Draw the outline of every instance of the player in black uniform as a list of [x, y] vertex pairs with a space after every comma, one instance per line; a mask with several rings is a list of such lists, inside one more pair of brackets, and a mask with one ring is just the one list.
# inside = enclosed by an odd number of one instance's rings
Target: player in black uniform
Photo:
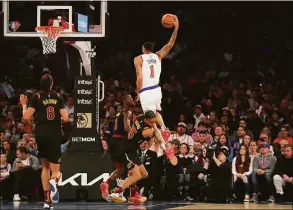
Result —
[[[127, 160], [127, 167], [129, 171], [129, 175], [125, 181], [123, 182], [121, 186], [117, 186], [112, 192], [110, 196], [113, 201], [117, 203], [124, 202], [124, 198], [120, 195], [124, 190], [138, 182], [141, 178], [146, 178], [148, 174], [146, 170], [139, 157], [137, 152], [141, 143], [145, 141], [150, 141], [154, 139], [160, 144], [164, 143], [161, 133], [156, 126], [156, 113], [152, 111], [146, 111], [144, 115], [141, 115], [136, 119], [128, 133], [128, 147], [125, 155]], [[133, 197], [128, 201], [132, 203], [143, 202], [147, 199], [144, 197]]]
[[[23, 118], [26, 120], [30, 120], [34, 114], [36, 122], [36, 139], [39, 153], [38, 155], [42, 160], [42, 174], [41, 176], [45, 197], [44, 209], [52, 208], [52, 203], [57, 203], [59, 200], [59, 195], [57, 189], [57, 184], [61, 175], [60, 170], [61, 150], [60, 152], [61, 138], [61, 116], [64, 122], [68, 122], [68, 116], [64, 107], [64, 103], [57, 93], [51, 90], [53, 85], [53, 78], [48, 74], [46, 74], [41, 77], [40, 86], [41, 91], [32, 95], [28, 109], [27, 106], [28, 99], [25, 95], [21, 95], [20, 99], [23, 109]], [[50, 177], [50, 172], [52, 173], [51, 178]]]
[[127, 94], [123, 98], [123, 109], [121, 113], [116, 117], [114, 128], [114, 132], [112, 136], [108, 141], [109, 151], [111, 158], [114, 163], [116, 170], [112, 173], [107, 181], [101, 183], [100, 188], [102, 193], [102, 197], [109, 202], [111, 201], [109, 194], [109, 185], [118, 178], [122, 176], [124, 172], [124, 166], [127, 160], [125, 154], [127, 150], [128, 143], [127, 136], [131, 128], [132, 120], [132, 109], [134, 105], [134, 101], [131, 95]]

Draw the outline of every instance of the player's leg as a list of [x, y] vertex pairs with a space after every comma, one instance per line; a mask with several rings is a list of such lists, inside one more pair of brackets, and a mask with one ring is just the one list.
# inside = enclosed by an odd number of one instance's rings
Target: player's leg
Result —
[[115, 167], [115, 171], [111, 173], [110, 177], [105, 181], [107, 182], [103, 182], [100, 184], [100, 188], [102, 195], [103, 199], [104, 199], [109, 202], [111, 202], [111, 198], [109, 196], [109, 185], [118, 178], [121, 177], [124, 171], [123, 159], [125, 159], [125, 157], [124, 152], [125, 154], [124, 147], [124, 139], [116, 138], [110, 138], [108, 142], [109, 149], [109, 153], [112, 161], [113, 161]]
[[[138, 188], [135, 184], [133, 187], [132, 185], [130, 192], [131, 192], [130, 197], [128, 201], [128, 202], [132, 204], [137, 203], [143, 203], [148, 199], [144, 196], [141, 196], [139, 192], [138, 193]], [[143, 179], [147, 178], [148, 174], [148, 173], [143, 164], [141, 164], [138, 166], [140, 173], [142, 179]]]
[[121, 185], [112, 190], [112, 194], [110, 196], [113, 201], [117, 203], [125, 202], [126, 201], [122, 193], [123, 192], [128, 188], [133, 185], [137, 182], [142, 178], [139, 167], [140, 164], [141, 166], [141, 161], [137, 155], [135, 154], [131, 154], [127, 155], [125, 154], [126, 157], [125, 166], [126, 164], [129, 171], [128, 172], [128, 176], [123, 182]]
[[41, 178], [44, 194], [44, 209], [48, 208], [48, 209], [50, 208], [52, 203], [50, 195], [50, 186], [49, 182], [50, 178], [50, 174], [49, 161], [45, 160], [47, 159], [42, 159], [42, 169]]
[[49, 153], [46, 158], [50, 163], [49, 164], [50, 169], [51, 173], [51, 178], [49, 182], [50, 183], [51, 199], [53, 203], [55, 203], [59, 202], [59, 193], [57, 187], [58, 182], [61, 177], [60, 167], [61, 159], [61, 134], [58, 132], [54, 132], [52, 131], [53, 136], [50, 136], [50, 140], [48, 144], [48, 148]]
[[42, 134], [44, 133], [43, 129], [39, 128], [39, 130], [37, 127], [36, 134], [36, 142], [38, 146], [38, 159], [39, 157], [42, 161], [42, 169], [41, 178], [44, 194], [44, 209], [50, 209], [52, 206], [52, 202], [50, 194], [50, 186], [49, 182], [50, 178], [50, 165], [48, 160], [47, 159], [49, 153], [48, 146], [49, 139], [45, 136]]

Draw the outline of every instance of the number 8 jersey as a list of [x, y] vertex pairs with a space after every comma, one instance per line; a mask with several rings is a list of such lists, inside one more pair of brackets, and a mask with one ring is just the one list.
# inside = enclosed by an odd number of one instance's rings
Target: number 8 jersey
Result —
[[34, 94], [30, 100], [29, 107], [31, 107], [35, 109], [35, 117], [36, 125], [46, 125], [55, 126], [60, 129], [61, 122], [61, 118], [60, 109], [64, 109], [64, 102], [62, 98], [60, 98], [59, 94], [53, 91], [51, 91], [47, 93], [41, 91], [39, 92]]
[[143, 54], [141, 55], [142, 61], [142, 74], [143, 80], [142, 85], [142, 89], [145, 88], [159, 84], [161, 72], [161, 61], [156, 53], [150, 53], [148, 54]]

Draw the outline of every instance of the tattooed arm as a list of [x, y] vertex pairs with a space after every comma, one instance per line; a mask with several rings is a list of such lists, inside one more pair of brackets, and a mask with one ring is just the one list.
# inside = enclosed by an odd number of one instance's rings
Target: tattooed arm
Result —
[[137, 80], [136, 81], [136, 89], [138, 95], [139, 93], [139, 92], [142, 87], [142, 78], [143, 80], [142, 75], [142, 60], [141, 56], [138, 56], [134, 58], [134, 64], [136, 71]]
[[160, 59], [163, 59], [169, 52], [173, 47], [175, 43], [177, 36], [177, 34], [179, 26], [179, 22], [177, 16], [174, 16], [175, 20], [174, 25], [174, 30], [168, 44], [165, 45], [160, 51], [156, 52], [156, 53]]

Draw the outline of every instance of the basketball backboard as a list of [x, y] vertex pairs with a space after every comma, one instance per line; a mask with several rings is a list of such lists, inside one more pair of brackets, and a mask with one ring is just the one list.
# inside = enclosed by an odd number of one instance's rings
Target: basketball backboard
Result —
[[5, 0], [2, 4], [4, 15], [4, 20], [3, 29], [5, 37], [15, 37], [30, 38], [39, 37], [34, 28], [38, 26], [47, 26], [50, 19], [56, 19], [62, 17], [62, 19], [68, 23], [68, 28], [59, 36], [65, 40], [92, 40], [101, 37], [105, 37], [106, 31], [107, 1], [103, 0], [104, 1], [9, 1]]

